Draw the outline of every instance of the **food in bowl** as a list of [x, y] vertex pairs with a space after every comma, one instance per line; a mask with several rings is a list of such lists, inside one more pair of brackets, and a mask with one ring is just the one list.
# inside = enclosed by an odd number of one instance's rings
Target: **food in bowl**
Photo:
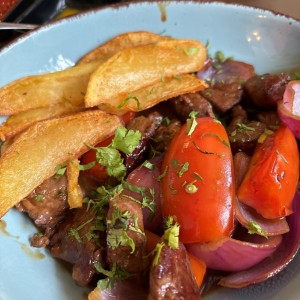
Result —
[[[298, 86], [288, 74], [258, 76], [251, 65], [225, 58], [220, 51], [214, 58], [207, 57], [204, 45], [198, 41], [172, 39], [146, 32], [132, 32], [113, 38], [80, 60], [77, 66], [61, 72], [24, 78], [11, 83], [0, 90], [1, 112], [13, 114], [1, 128], [1, 139], [5, 141], [0, 166], [3, 171], [0, 179], [2, 192], [6, 197], [1, 206], [1, 216], [15, 205], [30, 216], [43, 233], [32, 237], [33, 246], [48, 247], [53, 256], [73, 264], [72, 276], [79, 285], [86, 285], [97, 279], [97, 287], [90, 295], [91, 300], [109, 293], [121, 293], [135, 290], [135, 297], [167, 297], [169, 294], [198, 299], [200, 285], [205, 283], [204, 274], [210, 275], [210, 270], [223, 271], [220, 285], [238, 288], [261, 281], [283, 268], [296, 253], [299, 242], [298, 226], [295, 221], [299, 212], [297, 186], [299, 174], [299, 152], [295, 135], [277, 116], [277, 103], [284, 99], [286, 86]], [[25, 175], [9, 181], [17, 171]], [[266, 179], [268, 186], [258, 186]], [[280, 259], [270, 262], [270, 255]], [[35, 97], [39, 91], [43, 92], [43, 97]], [[292, 103], [296, 99], [295, 94], [289, 98]]]

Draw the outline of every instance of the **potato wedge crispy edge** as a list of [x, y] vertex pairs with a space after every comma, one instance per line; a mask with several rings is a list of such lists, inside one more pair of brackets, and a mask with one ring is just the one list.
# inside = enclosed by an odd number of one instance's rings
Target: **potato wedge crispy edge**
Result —
[[108, 104], [117, 108], [118, 104], [112, 103], [113, 99], [125, 99], [131, 92], [156, 83], [168, 78], [198, 71], [203, 67], [206, 59], [206, 48], [202, 43], [192, 40], [172, 40], [162, 41], [157, 43], [125, 49], [120, 51], [105, 62], [91, 75], [84, 101], [86, 107], [91, 107], [103, 104]]
[[6, 85], [0, 89], [0, 115], [11, 115], [32, 109], [59, 104], [67, 102], [75, 106], [84, 104], [84, 97], [90, 76], [99, 66], [102, 62], [98, 61], [87, 64], [83, 64], [79, 66], [72, 67], [62, 71], [29, 76], [18, 79]]
[[168, 40], [171, 38], [150, 32], [144, 31], [137, 31], [135, 32], [128, 32], [117, 36], [113, 38], [84, 55], [76, 64], [80, 64], [89, 63], [100, 59], [102, 60], [106, 60], [119, 51], [124, 49], [142, 45], [150, 44], [155, 43], [162, 40]]
[[4, 123], [0, 125], [0, 140], [5, 141], [24, 131], [36, 122], [56, 117], [67, 115], [85, 110], [83, 106], [75, 106], [70, 104], [66, 102], [67, 103], [58, 104], [40, 108], [32, 109], [10, 116], [8, 118]]
[[[136, 112], [144, 110], [149, 108], [161, 102], [183, 94], [197, 92], [206, 88], [207, 86], [203, 81], [192, 75], [185, 74], [175, 78], [168, 78], [163, 81], [158, 83], [132, 92], [125, 100], [122, 98], [117, 99], [113, 99], [109, 104], [103, 104], [98, 106], [101, 110], [109, 112], [116, 114], [124, 113], [128, 111], [132, 111]], [[114, 107], [111, 103], [115, 103]]]
[[55, 168], [60, 164], [80, 156], [90, 149], [86, 144], [94, 145], [112, 135], [121, 123], [120, 119], [116, 116], [110, 115], [98, 110], [78, 113], [70, 116], [38, 122], [22, 133], [4, 153], [0, 160], [0, 218], [12, 207], [19, 202], [46, 179], [55, 174]]

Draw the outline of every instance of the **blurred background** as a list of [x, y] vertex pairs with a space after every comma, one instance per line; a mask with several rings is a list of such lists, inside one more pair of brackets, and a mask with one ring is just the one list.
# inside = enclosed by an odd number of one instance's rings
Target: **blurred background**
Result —
[[[42, 24], [53, 19], [62, 17], [89, 9], [120, 2], [125, 2], [127, 1], [105, 0], [107, 1], [99, 0], [0, 0], [0, 21], [5, 22], [9, 22], [38, 24]], [[213, 1], [239, 4], [261, 8], [269, 9], [275, 12], [284, 14], [300, 20], [300, 0], [213, 0]], [[0, 33], [0, 47], [4, 45], [9, 41], [22, 33], [21, 31], [1, 30]], [[133, 0], [130, 2], [138, 2], [138, 0]]]

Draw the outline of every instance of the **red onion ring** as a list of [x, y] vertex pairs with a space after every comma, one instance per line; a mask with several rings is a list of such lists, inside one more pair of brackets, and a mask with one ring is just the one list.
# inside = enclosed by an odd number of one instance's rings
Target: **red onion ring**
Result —
[[271, 257], [268, 257], [262, 261], [258, 264], [244, 271], [239, 272], [231, 274], [223, 278], [219, 281], [219, 285], [226, 287], [235, 288], [240, 288], [244, 287], [261, 282], [273, 276], [278, 273], [290, 263], [296, 254], [299, 247], [300, 239], [300, 195], [299, 191], [297, 191], [293, 200], [293, 207], [294, 213], [286, 218], [290, 228], [290, 231], [283, 235], [282, 242], [278, 248]]
[[289, 232], [289, 227], [287, 222], [285, 218], [273, 219], [267, 219], [263, 217], [250, 207], [242, 203], [237, 199], [235, 205], [235, 215], [240, 224], [249, 230], [249, 222], [253, 222], [261, 227], [260, 228], [264, 231], [267, 236], [271, 236], [283, 234]]
[[273, 253], [282, 241], [282, 236], [278, 235], [270, 238], [263, 238], [262, 243], [252, 243], [238, 240], [231, 238], [225, 238], [218, 241], [205, 244], [187, 244], [186, 247], [189, 252], [204, 262], [208, 268], [223, 271], [235, 272], [247, 269], [255, 265]]
[[300, 138], [300, 80], [293, 80], [295, 81], [290, 81], [286, 87], [282, 100], [278, 102], [278, 114], [283, 123], [285, 123], [293, 132], [298, 139]]

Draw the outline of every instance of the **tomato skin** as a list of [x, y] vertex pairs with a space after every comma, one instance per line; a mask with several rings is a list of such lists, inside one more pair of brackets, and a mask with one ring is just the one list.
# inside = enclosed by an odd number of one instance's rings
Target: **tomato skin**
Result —
[[255, 209], [260, 214], [266, 218], [272, 219], [286, 216], [292, 213], [292, 202], [297, 186], [299, 174], [299, 154], [296, 140], [290, 129], [286, 125], [283, 125], [273, 134], [267, 137], [263, 143], [257, 145], [248, 170], [238, 190], [237, 195], [239, 200]]
[[[232, 156], [226, 131], [221, 123], [211, 118], [197, 118], [197, 126], [190, 136], [187, 135], [187, 127], [185, 124], [172, 141], [166, 153], [163, 164], [163, 170], [167, 170], [166, 175], [162, 180], [162, 189], [163, 195], [162, 206], [163, 216], [171, 215], [176, 216], [177, 220], [180, 225], [180, 240], [184, 243], [206, 243], [230, 235], [234, 226], [234, 206], [235, 190], [233, 174], [233, 167]], [[189, 163], [188, 170], [179, 176], [178, 172], [180, 168], [174, 168], [174, 161], [178, 161], [181, 165], [187, 162]], [[187, 183], [191, 183], [198, 188], [196, 192], [190, 193], [186, 192]], [[200, 180], [198, 175], [202, 176], [202, 180]]]

